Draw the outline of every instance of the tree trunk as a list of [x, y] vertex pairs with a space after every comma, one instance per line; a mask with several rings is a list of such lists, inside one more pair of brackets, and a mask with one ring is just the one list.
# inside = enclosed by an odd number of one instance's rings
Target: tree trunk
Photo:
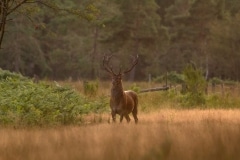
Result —
[[[135, 54], [134, 52], [135, 55], [139, 55], [139, 49], [140, 51], [139, 46], [139, 39], [137, 34], [136, 33], [135, 35], [136, 37], [134, 38], [135, 44], [135, 52], [134, 50]], [[136, 65], [132, 71], [131, 71], [129, 79], [130, 81], [134, 81], [135, 77], [136, 69], [137, 66]], [[136, 32], [137, 33], [137, 32], [139, 29], [139, 16], [137, 16], [137, 18], [135, 22], [135, 26]], [[140, 3], [138, 0], [136, 12], [140, 11], [139, 10]]]
[[1, 6], [0, 11], [0, 19], [1, 17], [0, 22], [0, 50], [2, 47], [2, 43], [5, 31], [6, 20], [7, 14], [7, 2], [5, 1], [1, 1], [0, 4], [1, 5], [0, 8]]
[[93, 47], [93, 51], [91, 57], [91, 77], [92, 79], [96, 78], [96, 68], [95, 66], [97, 54], [97, 46], [98, 48], [97, 42], [99, 33], [99, 29], [98, 26], [95, 26], [94, 30], [94, 34]]

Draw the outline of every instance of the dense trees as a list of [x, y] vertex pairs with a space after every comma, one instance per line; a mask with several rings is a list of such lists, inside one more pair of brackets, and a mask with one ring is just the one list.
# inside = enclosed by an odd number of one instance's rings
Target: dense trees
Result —
[[[89, 20], [94, 18], [95, 17], [95, 13], [98, 12], [94, 6], [90, 4], [88, 5], [83, 9], [76, 9], [72, 7], [70, 9], [69, 6], [72, 3], [59, 3], [59, 1], [55, 1], [37, 0], [1, 0], [0, 3], [0, 16], [1, 20], [0, 27], [0, 49], [2, 43], [5, 32], [5, 29], [8, 22], [12, 20], [12, 15], [14, 16], [13, 17], [17, 15], [23, 15], [27, 18], [32, 22], [31, 16], [35, 13], [38, 12], [40, 7], [46, 7], [58, 13], [64, 13], [77, 15], [84, 18]], [[36, 29], [37, 28], [41, 27], [39, 25], [35, 25]], [[68, 6], [68, 8], [65, 7]]]
[[[57, 79], [76, 78], [103, 78], [106, 76], [101, 67], [103, 54], [112, 53], [117, 56], [114, 68], [127, 67], [131, 55], [139, 54], [140, 58], [140, 62], [129, 78], [141, 80], [147, 79], [148, 75], [158, 76], [168, 71], [174, 71], [181, 72], [188, 62], [193, 62], [205, 73], [206, 78], [217, 77], [239, 80], [240, 72], [238, 71], [240, 58], [240, 49], [239, 45], [240, 35], [239, 27], [240, 23], [240, 6], [237, 0], [172, 0], [168, 1], [162, 0], [134, 0], [130, 1], [120, 0], [105, 0], [91, 1], [100, 11], [94, 21], [88, 22], [73, 15], [68, 13], [76, 13], [80, 16], [80, 12], [76, 12], [78, 7], [82, 12], [88, 5], [89, 1], [85, 0], [80, 2], [76, 0], [63, 1], [57, 0], [55, 1], [59, 8], [65, 8], [64, 13], [52, 12], [52, 9], [36, 4], [34, 9], [31, 7], [25, 8], [23, 13], [28, 13], [27, 16], [18, 12], [10, 17], [12, 21], [7, 23], [5, 35], [0, 54], [0, 67], [32, 76], [35, 74], [42, 77], [47, 77]], [[81, 15], [86, 19], [91, 18], [86, 16]]]
[[[113, 33], [107, 37], [103, 41], [105, 48], [109, 48], [119, 55], [125, 57], [125, 59], [129, 59], [131, 57], [128, 55], [134, 55], [139, 54], [141, 58], [141, 62], [143, 66], [139, 65], [136, 70], [132, 72], [131, 78], [134, 78], [135, 72], [139, 75], [137, 78], [142, 78], [148, 73], [153, 73], [157, 74], [159, 66], [159, 61], [160, 52], [167, 48], [168, 40], [167, 29], [161, 25], [161, 17], [156, 13], [159, 7], [154, 0], [147, 0], [149, 1], [141, 0], [134, 0], [130, 2], [123, 0], [118, 2], [120, 7], [120, 12], [122, 13], [114, 23], [105, 24], [115, 28], [114, 29]], [[127, 65], [126, 63], [121, 65]], [[125, 60], [123, 58], [122, 62]], [[111, 25], [117, 26], [115, 27]], [[107, 32], [107, 30], [104, 31]]]

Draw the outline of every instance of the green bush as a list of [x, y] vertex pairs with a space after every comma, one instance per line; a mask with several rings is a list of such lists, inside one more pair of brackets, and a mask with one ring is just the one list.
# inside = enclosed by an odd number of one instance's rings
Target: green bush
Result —
[[[30, 126], [39, 125], [50, 125], [71, 124], [76, 123], [79, 115], [90, 112], [87, 107], [90, 106], [94, 109], [95, 103], [91, 102], [87, 99], [72, 89], [70, 88], [52, 84], [52, 85], [45, 83], [35, 83], [31, 80], [18, 74], [7, 71], [0, 70], [0, 125], [26, 125]], [[99, 104], [97, 104], [99, 108], [103, 107]], [[104, 102], [102, 105], [104, 106]]]
[[201, 71], [197, 69], [196, 69], [191, 65], [187, 65], [183, 72], [184, 78], [184, 87], [182, 99], [182, 104], [185, 106], [191, 107], [194, 106], [201, 106], [205, 105], [206, 101], [205, 96], [205, 92], [207, 85], [207, 83], [203, 76]]
[[137, 93], [139, 93], [141, 89], [140, 88], [135, 82], [130, 88], [130, 90], [132, 90], [136, 92]]
[[9, 72], [11, 71], [3, 70], [0, 68], [0, 81], [5, 80], [8, 78], [16, 79], [24, 81], [28, 81], [28, 78], [25, 77], [20, 74]]
[[84, 108], [87, 112], [88, 113], [103, 113], [108, 111], [109, 112], [110, 112], [109, 101], [109, 97], [105, 96], [100, 96], [97, 100], [93, 101], [89, 101], [89, 102], [84, 104]]
[[88, 96], [96, 96], [97, 95], [98, 87], [98, 82], [96, 81], [97, 82], [93, 81], [94, 82], [87, 81], [83, 81], [84, 94]]

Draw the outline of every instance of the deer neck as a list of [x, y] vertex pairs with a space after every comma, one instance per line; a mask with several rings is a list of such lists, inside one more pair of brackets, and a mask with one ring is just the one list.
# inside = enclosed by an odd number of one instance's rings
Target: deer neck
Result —
[[119, 101], [124, 97], [124, 93], [123, 88], [121, 83], [117, 85], [113, 85], [111, 91], [111, 98], [115, 100], [115, 101]]

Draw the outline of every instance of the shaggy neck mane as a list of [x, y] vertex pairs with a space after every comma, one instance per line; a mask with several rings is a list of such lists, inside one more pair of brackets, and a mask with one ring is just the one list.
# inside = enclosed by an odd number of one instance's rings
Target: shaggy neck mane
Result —
[[112, 86], [111, 93], [111, 97], [114, 98], [115, 101], [118, 101], [123, 97], [124, 93], [123, 89], [122, 84], [118, 84], [120, 85]]

